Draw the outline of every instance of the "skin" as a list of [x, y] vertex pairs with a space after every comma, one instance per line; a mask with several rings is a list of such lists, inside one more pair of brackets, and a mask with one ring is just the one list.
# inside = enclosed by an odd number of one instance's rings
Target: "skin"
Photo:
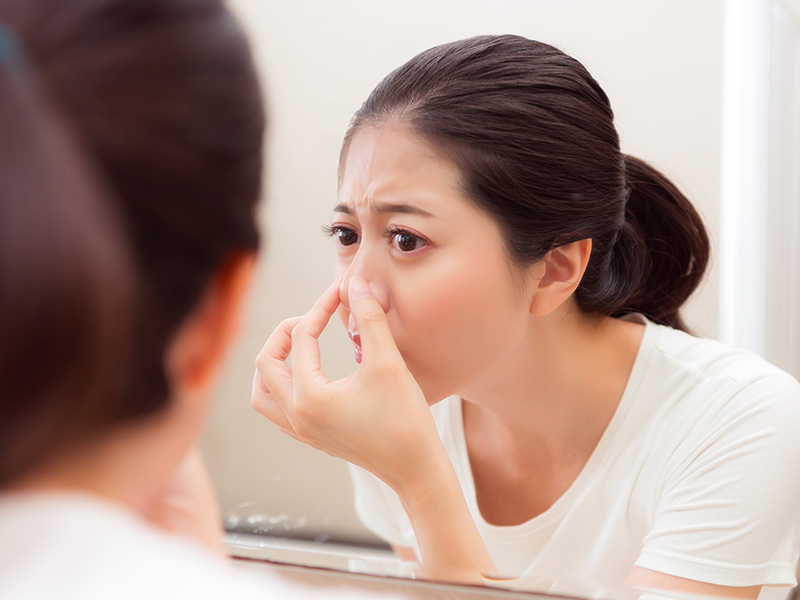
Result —
[[[466, 441], [482, 517], [496, 525], [514, 525], [530, 520], [550, 507], [573, 484], [609, 423], [625, 389], [645, 329], [642, 325], [610, 318], [589, 317], [578, 310], [573, 297], [590, 257], [591, 239], [555, 248], [537, 263], [521, 269], [509, 261], [499, 226], [470, 203], [461, 188], [459, 170], [401, 122], [390, 121], [356, 131], [345, 159], [331, 231], [338, 241], [337, 280], [304, 318], [285, 321], [266, 344], [258, 360], [252, 405], [294, 438], [361, 466], [387, 482], [399, 495], [417, 536], [421, 554], [420, 576], [476, 583], [495, 570], [466, 507], [457, 479], [443, 449], [427, 406], [455, 393], [462, 398]], [[356, 344], [357, 371], [345, 379], [329, 382], [320, 369], [318, 337], [336, 310]], [[755, 598], [759, 588], [723, 588], [634, 568], [626, 582], [627, 586]], [[409, 557], [409, 549], [397, 548], [399, 555]]]

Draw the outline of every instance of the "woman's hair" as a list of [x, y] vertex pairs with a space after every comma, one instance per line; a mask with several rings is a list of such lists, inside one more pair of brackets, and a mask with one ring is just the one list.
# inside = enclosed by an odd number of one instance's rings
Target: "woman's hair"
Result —
[[170, 394], [163, 357], [174, 333], [199, 300], [217, 271], [233, 254], [255, 251], [259, 242], [254, 210], [260, 193], [264, 120], [262, 96], [246, 38], [221, 0], [0, 0], [0, 24], [17, 40], [12, 49], [0, 42], [0, 340], [0, 487], [74, 439], [157, 413], [167, 405]]
[[120, 375], [127, 347], [131, 285], [129, 259], [119, 241], [120, 229], [102, 195], [102, 189], [62, 120], [50, 109], [29, 70], [24, 66], [12, 33], [0, 26], [0, 227], [0, 441], [0, 484], [27, 468], [31, 459], [39, 459], [40, 448], [72, 442], [102, 419], [104, 397], [115, 392], [113, 380]]
[[657, 322], [686, 330], [679, 309], [701, 281], [709, 259], [709, 241], [702, 220], [688, 199], [662, 174], [640, 159], [621, 153], [608, 97], [581, 63], [552, 46], [515, 35], [477, 37], [430, 48], [391, 73], [376, 87], [351, 121], [341, 152], [340, 174], [353, 136], [363, 127], [393, 120], [406, 123], [459, 168], [466, 197], [496, 221], [504, 233], [510, 258], [523, 267], [542, 259], [554, 247], [591, 237], [592, 251], [586, 271], [574, 298], [585, 314], [618, 316], [637, 311]]

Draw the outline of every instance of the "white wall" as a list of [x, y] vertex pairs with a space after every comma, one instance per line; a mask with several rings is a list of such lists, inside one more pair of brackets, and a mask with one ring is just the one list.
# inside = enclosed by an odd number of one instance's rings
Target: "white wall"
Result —
[[[352, 513], [346, 469], [337, 461], [302, 446], [280, 434], [248, 407], [253, 359], [273, 327], [283, 318], [305, 312], [331, 278], [334, 249], [319, 231], [327, 221], [336, 198], [336, 169], [340, 142], [350, 117], [380, 78], [421, 50], [440, 43], [483, 33], [516, 33], [551, 43], [582, 60], [609, 94], [616, 113], [624, 150], [649, 160], [669, 174], [697, 204], [716, 240], [719, 189], [722, 38], [722, 0], [496, 0], [490, 3], [483, 0], [406, 0], [402, 5], [364, 0], [297, 0], [293, 1], [231, 0], [251, 36], [268, 88], [270, 123], [267, 202], [261, 216], [267, 244], [241, 336], [221, 380], [204, 448], [225, 509], [244, 517], [251, 514], [265, 516], [253, 526], [280, 532], [367, 539]], [[713, 266], [706, 284], [688, 308], [689, 323], [703, 334], [716, 334], [716, 272]], [[328, 375], [342, 376], [352, 368], [352, 350], [339, 324], [322, 338]]]

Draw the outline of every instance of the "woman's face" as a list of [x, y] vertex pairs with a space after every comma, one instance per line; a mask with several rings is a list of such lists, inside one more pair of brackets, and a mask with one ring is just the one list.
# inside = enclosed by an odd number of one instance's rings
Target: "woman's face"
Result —
[[528, 327], [532, 275], [514, 266], [507, 258], [502, 234], [494, 221], [467, 201], [460, 187], [459, 171], [453, 163], [439, 155], [425, 140], [399, 123], [364, 127], [353, 136], [347, 155], [332, 225], [338, 253], [336, 274], [344, 278], [340, 316], [356, 346], [356, 359], [360, 360], [359, 336], [349, 312], [346, 292], [351, 276], [357, 274], [365, 279], [384, 308], [395, 341], [407, 365], [431, 404], [457, 392], [463, 394], [476, 380], [493, 372], [518, 346]]

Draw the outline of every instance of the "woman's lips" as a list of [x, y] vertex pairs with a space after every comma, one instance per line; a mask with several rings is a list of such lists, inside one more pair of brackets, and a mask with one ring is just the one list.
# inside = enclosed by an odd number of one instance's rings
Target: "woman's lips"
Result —
[[355, 359], [358, 364], [360, 364], [362, 360], [362, 350], [360, 336], [358, 333], [352, 330], [348, 330], [347, 334], [353, 343], [355, 347], [354, 351], [355, 353]]

